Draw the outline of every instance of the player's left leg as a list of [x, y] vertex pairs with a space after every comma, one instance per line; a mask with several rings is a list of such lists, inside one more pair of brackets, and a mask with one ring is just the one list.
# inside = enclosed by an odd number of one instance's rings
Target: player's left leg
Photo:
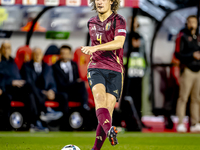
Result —
[[107, 136], [100, 124], [99, 123], [96, 129], [96, 137], [94, 145], [92, 149], [93, 150], [100, 150], [103, 145], [104, 141], [105, 141]]
[[[116, 102], [116, 97], [113, 95], [109, 93], [106, 93], [106, 102], [107, 108], [109, 111], [111, 118], [112, 118], [113, 113]], [[117, 143], [118, 145], [117, 136], [117, 132], [118, 132], [116, 128], [117, 127], [112, 126], [108, 132], [107, 137], [108, 135], [109, 141], [110, 141], [112, 146], [116, 145]]]

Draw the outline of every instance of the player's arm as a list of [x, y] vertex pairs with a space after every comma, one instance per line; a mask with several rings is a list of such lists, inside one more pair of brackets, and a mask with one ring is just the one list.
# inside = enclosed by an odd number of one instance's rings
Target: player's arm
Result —
[[91, 55], [93, 53], [97, 51], [109, 51], [116, 50], [122, 48], [123, 48], [123, 47], [125, 40], [125, 36], [116, 36], [113, 41], [103, 44], [95, 46], [90, 46], [82, 47], [82, 49], [81, 49], [83, 53]]

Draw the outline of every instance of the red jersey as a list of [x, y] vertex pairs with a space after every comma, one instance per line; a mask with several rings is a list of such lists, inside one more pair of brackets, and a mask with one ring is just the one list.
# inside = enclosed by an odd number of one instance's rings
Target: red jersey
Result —
[[[89, 34], [90, 34], [91, 41], [91, 45], [93, 46], [113, 41], [116, 36], [126, 36], [126, 22], [124, 18], [121, 15], [113, 13], [108, 17], [105, 21], [101, 22], [98, 16], [96, 16], [92, 18], [88, 21]], [[95, 68], [111, 70], [118, 72], [123, 72], [123, 48], [122, 48], [110, 51], [98, 51], [92, 54], [90, 58], [90, 62], [88, 66], [88, 68]]]

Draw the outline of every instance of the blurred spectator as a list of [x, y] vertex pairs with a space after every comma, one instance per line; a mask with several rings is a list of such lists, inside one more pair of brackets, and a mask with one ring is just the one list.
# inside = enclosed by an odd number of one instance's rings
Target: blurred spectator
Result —
[[179, 122], [177, 127], [177, 131], [180, 132], [186, 132], [187, 130], [184, 124], [183, 123], [183, 118], [185, 117], [186, 111], [186, 106], [189, 96], [191, 97], [190, 110], [191, 120], [191, 124], [190, 131], [193, 132], [200, 132], [199, 116], [200, 96], [199, 98], [200, 84], [200, 48], [197, 42], [197, 35], [196, 37], [197, 27], [198, 21], [196, 16], [189, 16], [187, 19], [186, 28], [181, 31], [182, 33], [176, 42], [176, 43], [179, 47], [179, 52], [176, 52], [176, 57], [180, 60], [181, 66], [180, 87], [179, 94], [179, 98], [177, 104], [177, 114], [179, 118]]
[[[25, 82], [24, 80], [21, 80], [21, 77], [18, 69], [16, 63], [15, 65], [14, 59], [10, 56], [11, 54], [11, 46], [9, 42], [10, 41], [6, 41], [2, 43], [1, 48], [1, 68], [0, 70], [2, 79], [1, 80], [1, 84], [2, 92], [8, 94], [10, 98], [18, 100], [19, 99], [23, 99], [22, 88], [24, 86]], [[6, 98], [4, 97], [5, 98], [0, 98], [2, 99]], [[22, 95], [19, 94], [21, 93]]]
[[9, 42], [7, 41], [3, 43], [2, 44], [1, 49], [2, 57], [2, 59], [1, 57], [3, 63], [4, 63], [6, 70], [4, 68], [4, 74], [5, 72], [7, 76], [7, 80], [5, 81], [6, 83], [6, 87], [7, 85], [9, 89], [11, 87], [15, 87], [22, 88], [25, 83], [25, 81], [20, 79], [22, 78], [21, 77], [18, 69], [16, 63], [15, 65], [14, 59], [10, 56], [11, 54], [11, 46]]
[[[59, 102], [63, 112], [67, 113], [68, 104], [67, 103], [67, 95], [62, 93], [57, 93], [57, 91], [55, 81], [53, 77], [53, 73], [51, 67], [46, 64], [47, 63], [42, 62], [43, 56], [42, 50], [39, 48], [35, 48], [32, 53], [32, 59], [30, 62], [26, 63], [22, 66], [21, 72], [22, 78], [27, 81], [26, 82], [32, 86], [32, 90], [33, 94], [32, 101], [36, 102], [35, 103], [35, 107], [36, 111], [35, 112], [35, 120], [39, 120], [39, 116], [41, 118], [40, 119], [47, 122], [47, 121], [56, 120], [62, 117], [62, 112], [55, 112], [53, 109], [45, 107], [45, 100], [54, 100]], [[34, 126], [33, 129], [34, 131]]]
[[0, 52], [0, 115], [2, 123], [0, 125], [0, 129], [2, 126], [2, 129], [6, 129], [7, 125], [9, 121], [8, 119], [10, 115], [10, 101], [11, 101], [9, 97], [5, 92], [5, 78], [4, 74], [3, 70], [4, 72], [4, 67], [3, 67], [4, 65], [1, 60], [1, 49]]
[[[27, 114], [32, 114], [32, 105], [30, 100], [31, 92], [31, 86], [27, 84], [26, 84], [25, 80], [22, 80], [17, 66], [14, 61], [14, 59], [10, 56], [11, 54], [11, 44], [7, 41], [6, 41], [2, 43], [1, 50], [2, 57], [1, 68], [1, 72], [3, 79], [1, 80], [1, 84], [3, 81], [3, 95], [7, 95], [5, 96], [1, 97], [1, 100], [7, 103], [10, 100], [21, 101], [25, 103], [26, 107]], [[8, 100], [7, 96], [9, 97], [9, 100]], [[9, 106], [8, 108], [10, 108]]]
[[74, 101], [81, 102], [84, 108], [84, 109], [89, 110], [88, 103], [88, 97], [84, 82], [80, 79], [79, 75], [78, 68], [77, 64], [71, 60], [72, 58], [71, 46], [63, 45], [60, 49], [60, 60], [56, 62], [53, 66], [54, 76], [57, 84], [57, 88], [59, 92], [64, 92], [68, 94], [69, 98], [70, 101]]
[[[140, 120], [141, 120], [142, 114], [141, 110], [142, 96], [142, 80], [145, 74], [147, 63], [145, 49], [145, 42], [143, 38], [137, 31], [139, 25], [137, 17], [135, 17], [134, 20], [133, 28], [133, 32], [131, 36], [132, 37], [131, 41], [132, 46], [130, 50], [130, 56], [128, 64], [128, 72], [127, 91], [126, 96], [131, 96], [131, 98], [132, 98], [138, 115]], [[126, 65], [127, 61], [127, 58], [124, 58], [124, 62]], [[143, 124], [142, 125], [142, 126], [148, 128], [148, 127]]]

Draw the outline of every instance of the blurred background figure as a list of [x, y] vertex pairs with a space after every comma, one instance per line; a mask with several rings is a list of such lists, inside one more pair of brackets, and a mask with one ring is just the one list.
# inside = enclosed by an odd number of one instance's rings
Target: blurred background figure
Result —
[[196, 16], [188, 16], [186, 24], [186, 28], [181, 31], [181, 36], [179, 33], [179, 39], [176, 44], [179, 46], [179, 51], [180, 52], [176, 51], [176, 57], [180, 60], [181, 66], [180, 87], [179, 94], [179, 98], [177, 104], [177, 113], [179, 120], [178, 126], [177, 127], [177, 131], [180, 132], [185, 132], [188, 130], [187, 129], [183, 123], [183, 118], [185, 117], [186, 111], [186, 105], [190, 95], [191, 100], [190, 105], [190, 110], [191, 122], [190, 131], [193, 132], [199, 132], [200, 130], [199, 117], [200, 95], [199, 97], [200, 85], [200, 48], [197, 41], [197, 37], [196, 35], [198, 22]]
[[10, 91], [8, 92], [14, 93], [15, 90], [13, 90], [14, 87], [18, 87], [19, 88], [24, 87], [22, 86], [26, 83], [25, 82], [24, 80], [21, 80], [21, 77], [18, 69], [16, 64], [15, 64], [14, 60], [11, 56], [11, 45], [8, 41], [4, 41], [6, 42], [2, 43], [1, 50], [2, 55], [1, 59], [5, 66], [4, 67], [6, 68], [5, 73], [8, 77], [7, 81], [5, 81], [6, 83], [6, 89], [7, 87]]
[[1, 120], [0, 129], [7, 130], [8, 124], [8, 119], [10, 115], [10, 104], [11, 100], [7, 94], [5, 92], [5, 81], [6, 79], [4, 73], [4, 63], [2, 63], [1, 58], [1, 48], [0, 51], [0, 118]]
[[72, 60], [72, 52], [71, 47], [67, 45], [63, 45], [60, 49], [60, 60], [56, 62], [53, 66], [53, 69], [55, 80], [57, 84], [57, 88], [59, 92], [63, 92], [68, 94], [69, 100], [72, 101], [81, 102], [83, 107], [85, 110], [89, 110], [90, 109], [88, 105], [88, 97], [84, 81], [83, 82], [79, 76], [79, 73], [77, 64], [73, 61]]
[[[141, 122], [142, 126], [143, 127], [148, 128], [150, 127], [145, 126], [141, 121], [142, 116], [141, 105], [142, 107], [142, 81], [145, 74], [146, 69], [147, 65], [147, 62], [145, 50], [145, 42], [142, 36], [138, 33], [138, 29], [139, 25], [137, 17], [135, 17], [134, 20], [133, 28], [133, 32], [131, 35], [131, 49], [130, 56], [128, 64], [128, 76], [126, 96], [131, 96], [132, 99], [136, 110], [135, 113], [138, 113], [134, 115], [138, 116], [140, 122]], [[125, 56], [124, 60], [124, 64], [128, 63], [127, 62], [127, 58]], [[134, 126], [136, 127], [131, 127], [136, 129], [134, 130], [142, 130], [138, 128], [140, 127]], [[129, 35], [126, 36], [129, 37]]]
[[[14, 60], [11, 56], [11, 52], [12, 50], [11, 45], [9, 41], [5, 41], [2, 43], [1, 50], [1, 55], [2, 53], [1, 62], [1, 71], [0, 71], [4, 80], [2, 81], [0, 81], [3, 86], [3, 94], [1, 98], [1, 99], [7, 107], [5, 107], [7, 110], [8, 116], [10, 113], [10, 101], [13, 100], [19, 101], [23, 102], [26, 106], [26, 110], [27, 114], [32, 114], [32, 106], [30, 97], [32, 93], [32, 90], [30, 85], [25, 82], [27, 81], [23, 80], [22, 79], [19, 70]], [[2, 83], [3, 81], [3, 85]]]
[[[48, 122], [53, 120], [57, 120], [62, 117], [63, 113], [62, 112], [57, 112], [50, 108], [50, 107], [46, 108], [45, 105], [45, 100], [52, 100], [59, 101], [61, 105], [62, 109], [62, 111], [66, 114], [68, 109], [67, 100], [67, 95], [63, 93], [57, 93], [56, 84], [53, 75], [52, 68], [42, 61], [43, 57], [43, 53], [41, 49], [39, 48], [35, 48], [32, 53], [32, 59], [30, 62], [26, 63], [22, 66], [21, 73], [23, 79], [28, 83], [31, 85], [33, 94], [32, 98], [34, 110], [35, 110], [34, 119], [32, 118], [36, 123], [41, 119], [43, 121]], [[35, 127], [33, 123], [31, 130], [46, 130], [46, 128], [44, 128], [38, 124], [37, 123]]]

